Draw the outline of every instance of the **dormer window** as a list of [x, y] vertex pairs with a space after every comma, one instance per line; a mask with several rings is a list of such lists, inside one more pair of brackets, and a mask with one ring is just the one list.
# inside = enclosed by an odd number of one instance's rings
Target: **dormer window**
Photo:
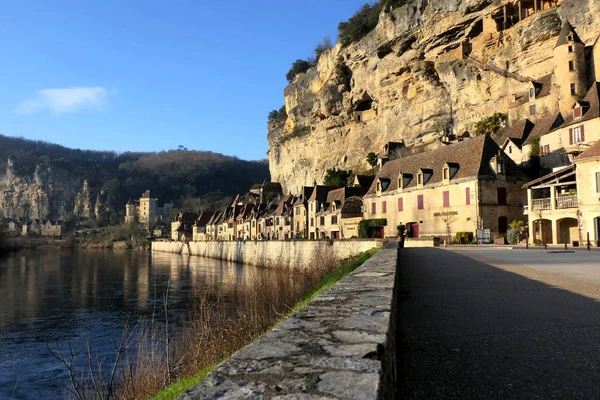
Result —
[[578, 104], [577, 103], [573, 110], [573, 116], [574, 118], [578, 118], [582, 117], [583, 111], [582, 106]]
[[413, 175], [412, 174], [404, 173], [401, 172], [399, 175], [398, 182], [398, 189], [402, 190], [407, 187], [410, 183], [413, 177]]
[[530, 100], [536, 99], [535, 98], [535, 88], [530, 88], [529, 91], [529, 96]]
[[381, 192], [381, 182], [378, 181], [376, 184], [376, 190], [377, 192]]
[[443, 179], [445, 180], [449, 180], [450, 178], [450, 172], [448, 167], [444, 167], [443, 170]]
[[570, 34], [567, 36], [567, 40], [570, 42], [571, 42], [575, 39], [573, 39], [573, 36], [574, 35]]
[[419, 172], [418, 175], [417, 180], [417, 184], [419, 185], [423, 185], [423, 173]]
[[499, 174], [504, 174], [505, 172], [505, 165], [503, 161], [499, 159], [496, 162], [496, 173]]
[[569, 53], [573, 53], [573, 46], [569, 45], [568, 47], [568, 51]]

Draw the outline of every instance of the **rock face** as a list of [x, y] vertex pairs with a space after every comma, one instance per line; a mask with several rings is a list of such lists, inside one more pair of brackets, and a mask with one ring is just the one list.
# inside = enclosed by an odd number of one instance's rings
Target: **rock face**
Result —
[[498, 112], [508, 113], [511, 119], [528, 117], [533, 120], [559, 109], [558, 98], [549, 98], [535, 116], [523, 115], [522, 111], [510, 111], [510, 100], [513, 94], [529, 90], [532, 81], [552, 73], [554, 68], [553, 51], [562, 22], [568, 19], [587, 46], [593, 44], [600, 32], [600, 2], [592, 0], [563, 0], [558, 7], [553, 7], [534, 13], [501, 33], [490, 16], [501, 11], [503, 3], [496, 0], [431, 0], [427, 2], [413, 0], [398, 9], [382, 11], [377, 27], [361, 40], [345, 48], [338, 44], [320, 57], [317, 66], [298, 76], [284, 91], [287, 121], [268, 125], [269, 163], [272, 180], [281, 182], [285, 191], [298, 193], [301, 187], [322, 181], [326, 169], [336, 167], [365, 173], [370, 169], [365, 160], [367, 152], [380, 153], [386, 143], [392, 141], [404, 141], [407, 146], [438, 145], [436, 140], [444, 132], [458, 133], [472, 128], [477, 121]]
[[14, 168], [14, 162], [9, 159], [4, 174], [0, 175], [0, 217], [7, 218], [29, 218], [33, 219], [44, 218], [61, 218], [73, 211], [73, 200], [76, 194], [76, 187], [71, 180], [67, 171], [55, 167], [38, 165], [32, 176], [16, 176]]
[[74, 205], [73, 214], [78, 217], [87, 218], [91, 216], [92, 205], [90, 193], [87, 180], [84, 180], [82, 189], [76, 196], [74, 200]]

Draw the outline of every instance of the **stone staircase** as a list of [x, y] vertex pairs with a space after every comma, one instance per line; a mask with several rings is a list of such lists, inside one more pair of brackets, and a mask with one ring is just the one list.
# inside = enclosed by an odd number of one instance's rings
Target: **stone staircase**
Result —
[[529, 83], [535, 80], [515, 73], [510, 72], [494, 65], [490, 64], [469, 56], [463, 56], [463, 60], [485, 71], [490, 71], [495, 73], [506, 78], [510, 78], [523, 83]]

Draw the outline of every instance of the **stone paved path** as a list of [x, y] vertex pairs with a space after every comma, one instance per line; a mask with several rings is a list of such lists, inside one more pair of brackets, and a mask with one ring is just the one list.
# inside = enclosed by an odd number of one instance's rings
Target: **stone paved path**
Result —
[[376, 398], [381, 364], [376, 358], [377, 345], [384, 342], [389, 322], [397, 251], [394, 247], [381, 251], [314, 301], [250, 345], [240, 350], [230, 359], [221, 365], [200, 384], [184, 393], [179, 399], [260, 399], [264, 398], [281, 399], [349, 399], [364, 400]]
[[595, 299], [563, 289], [572, 287], [574, 281], [551, 270], [544, 275], [544, 282], [532, 279], [538, 272], [525, 267], [513, 265], [508, 269], [492, 266], [484, 260], [478, 261], [467, 254], [432, 248], [428, 249], [402, 249], [401, 254], [402, 294], [399, 307], [401, 347], [399, 351], [401, 382], [398, 389], [403, 399], [600, 399], [600, 303]]

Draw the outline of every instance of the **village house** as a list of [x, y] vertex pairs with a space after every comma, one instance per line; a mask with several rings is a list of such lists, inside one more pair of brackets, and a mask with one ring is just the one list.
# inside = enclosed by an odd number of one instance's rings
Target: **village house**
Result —
[[271, 216], [272, 226], [272, 233], [271, 238], [274, 240], [287, 240], [292, 238], [293, 222], [293, 205], [296, 199], [292, 194], [288, 194], [279, 201], [276, 208]]
[[447, 236], [460, 232], [476, 233], [478, 229], [484, 232], [488, 230], [493, 237], [506, 234], [509, 221], [523, 219], [522, 208], [526, 201], [526, 193], [521, 187], [527, 180], [516, 165], [488, 135], [478, 137], [423, 153], [387, 162], [379, 172], [373, 184], [364, 198], [364, 219], [386, 219], [387, 225], [381, 228], [380, 236], [397, 236], [396, 227], [401, 224], [406, 226], [409, 237], [416, 238], [423, 236]]
[[36, 234], [42, 236], [59, 237], [65, 232], [65, 228], [64, 221], [60, 220], [56, 220], [52, 221], [50, 220], [37, 219], [33, 220], [25, 221], [22, 225], [21, 235], [26, 236], [32, 234]]
[[294, 233], [297, 238], [308, 238], [308, 200], [312, 194], [314, 187], [304, 186], [301, 191], [300, 195], [296, 199], [293, 205], [294, 215], [293, 219], [294, 229]]
[[[323, 238], [338, 239], [351, 237], [353, 232], [354, 236], [358, 237], [358, 224], [362, 218], [362, 198], [368, 192], [368, 188], [358, 187], [345, 187], [329, 191], [326, 201], [324, 209], [317, 214], [318, 227], [319, 231], [318, 237]], [[347, 199], [356, 199], [347, 205], [346, 206]], [[351, 236], [347, 236], [343, 233], [351, 233]]]
[[5, 231], [10, 234], [17, 234], [21, 233], [22, 229], [22, 223], [15, 219], [9, 218], [5, 218], [3, 219], [2, 220], [2, 226]]
[[219, 222], [223, 215], [223, 211], [216, 211], [207, 223], [206, 228], [206, 232], [205, 241], [216, 241], [218, 237], [218, 230]]
[[600, 140], [575, 158], [575, 163], [532, 181], [524, 185], [528, 193], [528, 204], [526, 210], [529, 219], [530, 244], [569, 244], [578, 245], [586, 242], [588, 232], [591, 240], [598, 244], [600, 240]]
[[[332, 190], [340, 188], [338, 187], [325, 186], [319, 185], [315, 185], [312, 191], [311, 197], [307, 200], [308, 206], [308, 239], [320, 239], [319, 231], [320, 232], [317, 219], [317, 214], [326, 208], [327, 195]], [[324, 234], [320, 236], [324, 236]]]
[[193, 240], [193, 228], [198, 217], [198, 213], [194, 212], [181, 212], [176, 215], [171, 224], [171, 240], [176, 241], [188, 242]]
[[192, 237], [193, 241], [207, 241], [207, 225], [214, 215], [214, 211], [202, 211], [199, 215], [194, 224], [192, 228]]

